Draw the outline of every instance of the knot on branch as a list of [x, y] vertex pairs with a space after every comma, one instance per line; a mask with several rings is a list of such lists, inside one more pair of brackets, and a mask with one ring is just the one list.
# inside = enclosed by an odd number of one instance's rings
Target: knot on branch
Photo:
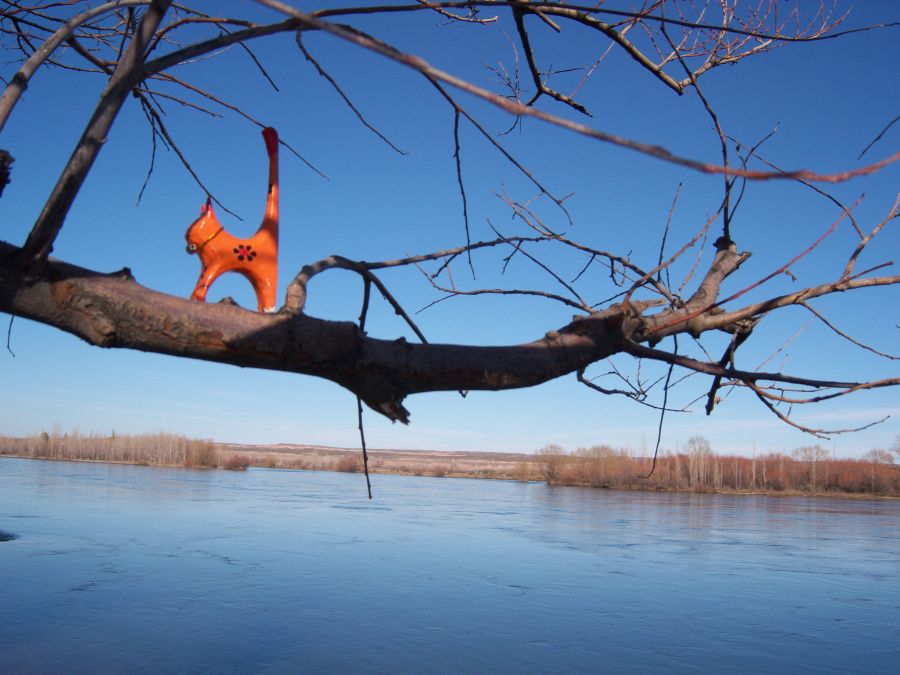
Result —
[[405, 425], [410, 422], [410, 412], [401, 404], [407, 395], [397, 386], [384, 377], [361, 378], [350, 387], [368, 407], [394, 422], [398, 421]]
[[727, 250], [736, 251], [736, 244], [730, 237], [723, 235], [716, 239], [714, 246], [717, 251], [725, 251]]
[[0, 196], [2, 196], [5, 186], [11, 182], [10, 180], [11, 166], [15, 159], [5, 150], [0, 150]]

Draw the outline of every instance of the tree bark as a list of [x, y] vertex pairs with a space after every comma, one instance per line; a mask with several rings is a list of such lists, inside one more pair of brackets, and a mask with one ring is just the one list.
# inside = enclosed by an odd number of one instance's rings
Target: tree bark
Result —
[[0, 241], [0, 310], [44, 323], [81, 337], [90, 344], [108, 348], [125, 348], [236, 365], [313, 375], [333, 381], [360, 396], [370, 407], [396, 421], [408, 422], [408, 414], [401, 402], [409, 394], [431, 391], [499, 390], [533, 386], [575, 371], [621, 351], [640, 322], [620, 305], [573, 322], [530, 343], [496, 347], [409, 343], [403, 337], [394, 341], [370, 338], [353, 323], [323, 320], [300, 313], [262, 314], [226, 304], [207, 304], [167, 295], [138, 285], [127, 268], [112, 274], [104, 274], [51, 259], [39, 278], [32, 280], [16, 262], [22, 250]]

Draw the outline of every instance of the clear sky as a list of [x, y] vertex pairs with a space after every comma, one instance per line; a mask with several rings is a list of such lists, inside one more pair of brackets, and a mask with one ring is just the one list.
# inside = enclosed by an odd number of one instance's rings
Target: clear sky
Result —
[[[364, 128], [297, 49], [291, 34], [256, 42], [252, 47], [280, 89], [275, 92], [238, 48], [173, 71], [276, 127], [284, 139], [329, 177], [325, 180], [283, 150], [280, 293], [302, 265], [333, 253], [370, 261], [457, 246], [465, 241], [453, 153], [453, 113], [425, 80], [405, 68], [325, 35], [308, 35], [304, 41], [372, 123], [408, 154], [401, 156]], [[330, 381], [91, 346], [70, 335], [20, 318], [11, 325], [10, 351], [1, 349], [0, 434], [20, 435], [46, 430], [131, 433], [165, 431], [228, 442], [358, 445], [355, 397]], [[861, 162], [857, 155], [900, 110], [900, 41], [897, 28], [812, 44], [791, 45], [706, 75], [700, 82], [728, 133], [750, 145], [778, 127], [760, 152], [782, 167], [834, 171], [853, 168], [896, 152], [900, 131], [895, 124]], [[670, 254], [696, 233], [721, 200], [721, 181], [530, 121], [497, 139], [557, 195], [567, 195], [573, 226], [545, 198], [534, 205], [549, 224], [590, 245], [627, 254], [645, 269], [654, 265], [670, 205], [679, 190], [667, 247]], [[171, 152], [159, 151], [143, 200], [135, 204], [150, 162], [151, 136], [136, 100], [129, 99], [55, 246], [54, 256], [102, 272], [129, 266], [140, 284], [187, 298], [196, 283], [200, 263], [184, 251], [183, 234], [206, 197]], [[654, 447], [658, 414], [631, 401], [591, 393], [571, 376], [528, 390], [417, 395], [406, 400], [413, 422], [404, 428], [367, 411], [367, 437], [371, 447], [531, 452], [551, 442], [572, 449], [603, 443], [643, 450]], [[0, 239], [22, 244], [105, 84], [98, 76], [47, 69], [38, 73], [0, 138], [16, 159], [12, 183], [0, 200]], [[717, 163], [718, 141], [696, 95], [677, 96], [627, 58], [613, 49], [577, 96], [595, 115], [588, 122], [602, 130], [662, 145], [681, 154]], [[266, 157], [258, 129], [227, 110], [217, 119], [166, 101], [166, 123], [205, 183], [244, 223], [219, 212], [229, 232], [248, 235], [259, 225], [265, 195]], [[779, 267], [816, 240], [841, 213], [831, 202], [794, 182], [750, 184], [732, 225], [738, 248], [755, 254], [728, 287], [736, 291]], [[741, 350], [738, 366], [781, 368], [796, 375], [865, 379], [898, 376], [898, 362], [877, 358], [836, 337], [802, 310], [790, 310], [770, 319]], [[449, 25], [437, 16], [360, 19], [356, 25], [448, 71], [503, 91], [490, 67], [515, 68], [508, 18], [489, 26]], [[483, 297], [450, 299], [415, 316], [430, 342], [509, 344], [535, 339], [571, 320], [571, 309], [542, 300]], [[676, 450], [694, 433], [706, 436], [718, 452], [786, 451], [819, 441], [779, 422], [747, 392], [732, 391], [710, 418], [701, 411], [668, 415], [662, 447]], [[469, 125], [462, 123], [462, 159], [473, 240], [493, 238], [488, 222], [507, 234], [523, 232], [497, 193], [526, 201], [536, 190]], [[855, 427], [891, 414], [884, 424], [823, 443], [841, 456], [858, 456], [872, 447], [889, 447], [900, 432], [900, 391], [868, 392], [795, 412], [799, 421], [812, 426]], [[876, 348], [899, 353], [900, 288], [847, 293], [817, 303], [839, 327]], [[846, 224], [792, 269], [796, 282], [784, 274], [747, 298], [760, 298], [836, 278], [859, 239]], [[537, 22], [529, 24], [541, 63], [560, 70], [593, 63], [609, 44], [598, 35], [567, 25], [560, 36]], [[826, 187], [847, 205], [866, 195], [854, 212], [864, 229], [872, 227], [890, 209], [900, 184], [900, 167], [892, 166], [869, 178]], [[461, 263], [452, 268], [459, 286], [555, 288], [546, 274], [520, 255], [501, 277], [502, 256], [476, 255], [477, 281]], [[361, 283], [347, 272], [334, 271], [313, 280], [307, 312], [318, 317], [354, 320], [360, 311]], [[440, 297], [416, 270], [386, 272], [381, 279], [414, 312]], [[374, 337], [415, 339], [385, 303], [374, 302], [367, 329]], [[894, 2], [857, 2], [844, 27], [900, 20]], [[859, 268], [900, 259], [900, 228], [894, 223], [865, 254]], [[232, 296], [245, 308], [257, 304], [247, 281], [231, 274], [214, 283], [209, 299]], [[460, 93], [460, 99], [493, 135], [508, 129], [512, 120]], [[709, 381], [694, 376], [673, 391], [673, 402], [681, 406], [708, 391]], [[568, 280], [576, 276], [583, 262], [548, 250], [541, 258]], [[589, 299], [600, 300], [616, 292], [602, 273], [579, 281]], [[553, 82], [569, 90], [583, 73], [557, 75]], [[545, 99], [541, 108], [575, 118], [560, 105]], [[696, 258], [693, 250], [672, 275], [684, 274]], [[17, 67], [7, 59], [1, 74], [8, 79]], [[634, 372], [629, 359], [616, 359], [616, 367]], [[712, 354], [721, 354], [721, 339], [709, 340]], [[641, 374], [652, 380], [658, 369], [647, 366]], [[711, 239], [701, 263], [711, 259]]]

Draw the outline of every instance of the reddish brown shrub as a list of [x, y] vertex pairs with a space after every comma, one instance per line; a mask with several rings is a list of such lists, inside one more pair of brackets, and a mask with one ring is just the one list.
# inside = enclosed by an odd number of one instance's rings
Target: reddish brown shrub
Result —
[[222, 465], [224, 469], [238, 471], [246, 470], [249, 466], [251, 461], [247, 455], [241, 454], [232, 454], [227, 457]]
[[355, 455], [348, 455], [340, 458], [335, 465], [335, 471], [356, 473], [360, 471], [360, 458]]

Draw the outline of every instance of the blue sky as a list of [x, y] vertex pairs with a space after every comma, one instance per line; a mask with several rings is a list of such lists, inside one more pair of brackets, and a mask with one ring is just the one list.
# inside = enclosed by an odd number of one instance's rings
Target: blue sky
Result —
[[[387, 259], [459, 245], [465, 240], [453, 155], [453, 113], [422, 78], [396, 64], [325, 35], [309, 35], [304, 42], [375, 125], [409, 154], [401, 157], [365, 129], [305, 60], [288, 34], [252, 46], [281, 90], [274, 92], [237, 48], [173, 72], [245, 108], [279, 133], [329, 177], [325, 180], [283, 151], [280, 295], [299, 267], [333, 253], [366, 260]], [[355, 397], [328, 381], [121, 350], [102, 350], [54, 329], [17, 318], [0, 360], [8, 384], [0, 393], [0, 433], [18, 435], [49, 429], [128, 433], [166, 431], [229, 442], [358, 445]], [[700, 82], [729, 134], [752, 144], [778, 126], [763, 154], [784, 167], [835, 171], [860, 166], [857, 155], [900, 109], [900, 41], [896, 30], [872, 32], [816, 44], [792, 45], [708, 74]], [[721, 200], [721, 179], [693, 173], [528, 120], [499, 140], [555, 194], [567, 195], [573, 226], [545, 199], [534, 204], [546, 221], [588, 245], [631, 254], [636, 263], [652, 268], [670, 205], [681, 184], [667, 249], [671, 252], [694, 235]], [[150, 159], [150, 135], [136, 102], [129, 99], [55, 246], [54, 256], [95, 270], [112, 271], [128, 265], [140, 284], [187, 298], [196, 282], [199, 262], [184, 253], [183, 233], [206, 197], [171, 153], [160, 152], [141, 204], [135, 204]], [[571, 376], [530, 390], [417, 395], [406, 400], [413, 420], [407, 428], [367, 413], [367, 438], [372, 447], [525, 451], [555, 442], [569, 449], [603, 443], [643, 450], [654, 445], [658, 414], [630, 401], [590, 393]], [[101, 78], [46, 69], [38, 73], [0, 138], [16, 159], [13, 181], [0, 201], [0, 240], [22, 243], [102, 90]], [[594, 114], [591, 124], [606, 131], [664, 145], [676, 153], [716, 162], [718, 142], [696, 96], [678, 97], [614, 49], [577, 96]], [[223, 215], [226, 228], [238, 235], [255, 231], [263, 208], [267, 162], [258, 129], [225, 110], [218, 120], [168, 103], [166, 122], [204, 181], [244, 222]], [[833, 204], [798, 184], [771, 182], [750, 185], [733, 225], [738, 248], [755, 252], [728, 288], [738, 290], [777, 268], [813, 242], [840, 214]], [[797, 309], [770, 318], [742, 349], [743, 367], [782, 367], [792, 374], [854, 379], [898, 376], [898, 365], [853, 348]], [[453, 26], [422, 16], [366, 19], [357, 25], [443, 69], [498, 89], [488, 66], [515, 63], [507, 37], [513, 26]], [[415, 316], [429, 341], [503, 345], [535, 339], [571, 320], [571, 309], [543, 301], [491, 297], [448, 300]], [[818, 441], [780, 423], [746, 392], [733, 391], [710, 418], [701, 411], [668, 416], [662, 447], [673, 449], [700, 433], [720, 452], [778, 452]], [[462, 124], [462, 160], [474, 240], [493, 238], [488, 222], [509, 234], [522, 232], [497, 194], [528, 201], [536, 190], [469, 126]], [[900, 432], [900, 394], [882, 389], [795, 412], [798, 420], [812, 426], [853, 427], [890, 415], [883, 425], [824, 443], [842, 456], [858, 456], [872, 447], [889, 447]], [[896, 354], [899, 301], [897, 288], [840, 295], [815, 305], [856, 338]], [[781, 276], [748, 297], [757, 299], [836, 278], [857, 240], [844, 225], [792, 269], [798, 281]], [[827, 188], [848, 205], [866, 195], [854, 212], [863, 227], [872, 227], [888, 211], [900, 186], [900, 169], [894, 165], [876, 175]], [[542, 63], [563, 68], [591, 63], [608, 47], [598, 36], [568, 25], [560, 36], [537, 24], [531, 30]], [[335, 271], [313, 280], [307, 313], [325, 318], [353, 320], [358, 316], [362, 284], [348, 273]], [[554, 289], [538, 268], [517, 257], [504, 277], [497, 254], [476, 256], [477, 282], [460, 263], [452, 269], [458, 284]], [[418, 310], [438, 297], [416, 270], [397, 270], [381, 276], [409, 310]], [[373, 304], [368, 333], [382, 338], [413, 337], [385, 303]], [[248, 282], [232, 274], [215, 282], [209, 299], [232, 296], [244, 307], [256, 306]], [[869, 249], [859, 267], [897, 259], [900, 235], [894, 224]], [[852, 11], [847, 26], [897, 20], [890, 3], [863, 3]], [[458, 96], [492, 133], [507, 129], [511, 121], [478, 100]], [[695, 376], [672, 392], [681, 405], [705, 392], [709, 382]], [[581, 280], [586, 294], [597, 301], [615, 292], [601, 273]], [[583, 262], [549, 250], [543, 259], [569, 279]], [[864, 159], [871, 161], [896, 152], [900, 132], [894, 127]], [[695, 262], [692, 250], [672, 275], [683, 274]], [[542, 100], [542, 109], [570, 116], [560, 105]], [[553, 80], [564, 90], [581, 76]], [[721, 340], [712, 337], [709, 349], [721, 353]], [[634, 368], [627, 359], [616, 359], [617, 368]], [[707, 241], [701, 265], [709, 260], [712, 246]]]

